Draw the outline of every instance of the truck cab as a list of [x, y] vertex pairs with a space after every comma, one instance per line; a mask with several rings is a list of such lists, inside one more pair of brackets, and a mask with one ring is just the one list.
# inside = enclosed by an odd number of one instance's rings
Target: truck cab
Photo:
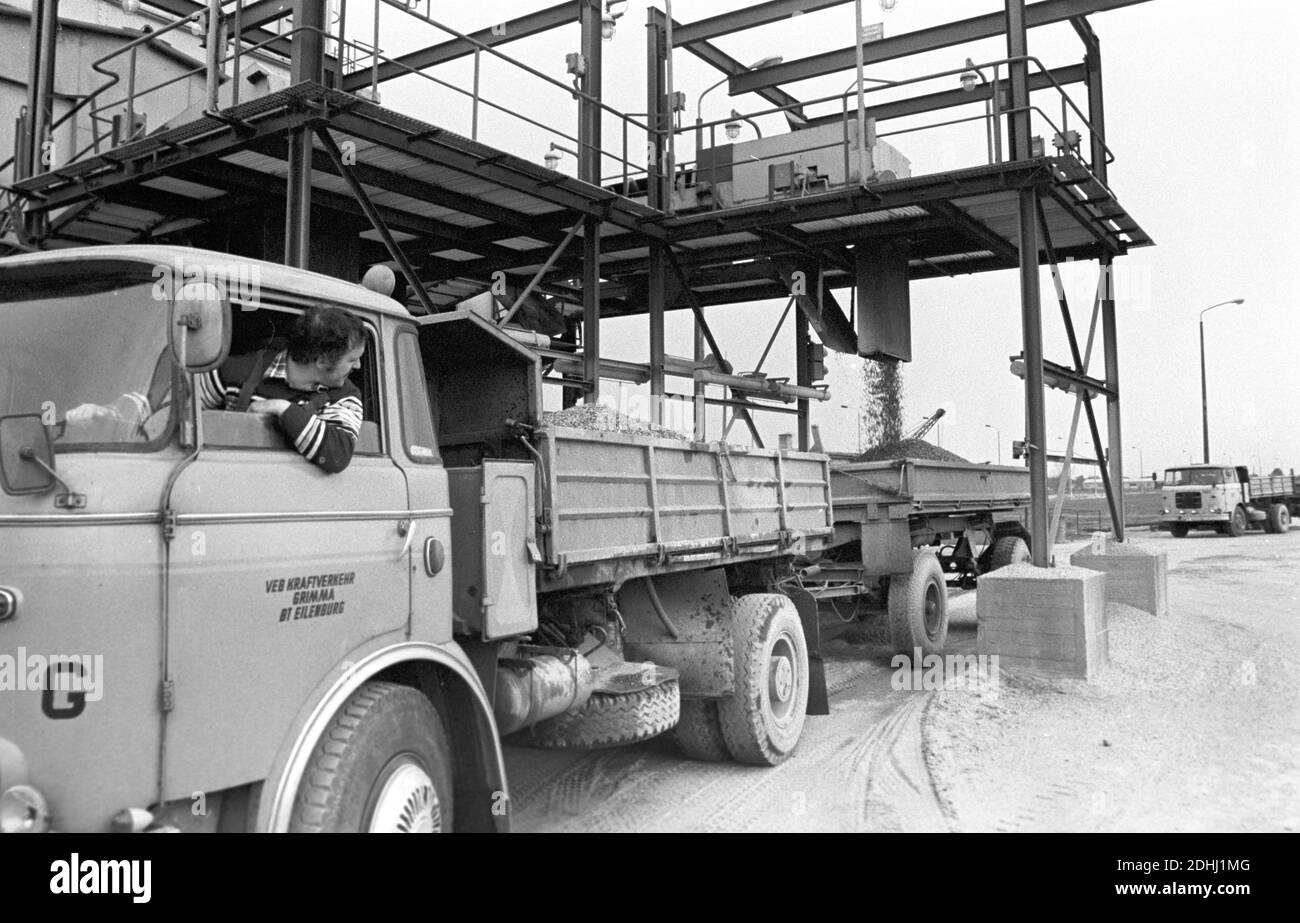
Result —
[[1167, 469], [1164, 474], [1162, 494], [1162, 527], [1167, 529], [1176, 537], [1185, 537], [1191, 529], [1211, 530], [1235, 536], [1243, 534], [1252, 520], [1249, 471], [1243, 466], [1236, 467], [1216, 464], [1198, 464]]
[[[268, 830], [449, 828], [502, 829], [508, 820], [504, 771], [489, 698], [467, 654], [453, 636], [450, 484], [438, 450], [416, 319], [390, 298], [335, 278], [224, 254], [170, 247], [114, 246], [28, 254], [0, 261], [0, 689], [0, 827], [7, 831]], [[227, 357], [268, 345], [309, 305], [341, 306], [363, 322], [367, 348], [353, 379], [363, 393], [364, 421], [347, 471], [331, 474], [298, 455], [268, 415], [202, 409], [195, 378]], [[371, 728], [379, 721], [424, 728], [409, 753], [387, 752]], [[345, 731], [340, 714], [364, 717], [332, 765], [322, 747]]]

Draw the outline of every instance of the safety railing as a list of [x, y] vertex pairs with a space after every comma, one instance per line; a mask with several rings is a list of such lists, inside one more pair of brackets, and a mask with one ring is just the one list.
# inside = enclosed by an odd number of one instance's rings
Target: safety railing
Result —
[[[681, 162], [675, 181], [678, 185], [706, 183], [716, 191], [718, 177], [756, 160], [753, 154], [728, 160], [719, 156], [718, 128], [727, 128], [730, 141], [742, 120], [757, 128], [756, 119], [834, 103], [839, 109], [841, 131], [833, 141], [823, 137], [806, 145], [782, 145], [779, 151], [762, 157], [762, 161], [798, 162], [827, 151], [838, 160], [842, 173], [838, 181], [824, 173], [806, 175], [783, 188], [786, 196], [805, 196], [811, 193], [851, 187], [874, 175], [869, 148], [854, 171], [854, 150], [858, 148], [858, 111], [863, 111], [865, 135], [874, 140], [911, 136], [977, 122], [985, 123], [985, 163], [992, 164], [1009, 162], [1003, 139], [1012, 116], [1025, 110], [1031, 115], [1030, 137], [1037, 141], [1045, 135], [1061, 154], [1069, 153], [1096, 176], [1092, 141], [1096, 141], [1107, 165], [1115, 160], [1114, 153], [1051, 71], [1035, 56], [1020, 56], [964, 65], [896, 80], [863, 77], [861, 86], [857, 78], [849, 91], [806, 101], [741, 112], [734, 110], [730, 116], [675, 129], [678, 135], [695, 135], [696, 159]], [[939, 119], [886, 131], [874, 130], [886, 121], [916, 117], [914, 112], [878, 120], [872, 113], [877, 105], [885, 107], [893, 100], [874, 103], [874, 95], [960, 76], [963, 88], [974, 89], [975, 80], [989, 88], [969, 104], [984, 103], [984, 113]], [[1020, 108], [1003, 104], [1012, 84], [1002, 70], [1023, 61], [1048, 84], [1035, 91], [1054, 90], [1059, 98], [1060, 117], [1034, 102]], [[749, 204], [775, 196], [770, 188], [767, 194], [738, 199], [711, 193], [708, 204], [711, 209]], [[1071, 132], [1072, 124], [1083, 128], [1076, 139]], [[975, 166], [979, 159], [972, 156], [966, 166]], [[992, 81], [985, 77], [985, 71], [992, 71]]]
[[[142, 45], [153, 43], [172, 31], [203, 23], [210, 45], [219, 33], [211, 27], [210, 9], [200, 9], [129, 41], [92, 62], [91, 69], [105, 78], [103, 84], [84, 96], [45, 129], [47, 137], [89, 110], [92, 125], [108, 125], [107, 130], [92, 127], [90, 142], [67, 157], [43, 165], [47, 168], [65, 167], [85, 157], [136, 139], [145, 128], [137, 116], [144, 105], [143, 99], [181, 81], [207, 76], [210, 102], [214, 83], [227, 80], [227, 65], [234, 71], [227, 104], [238, 105], [240, 90], [239, 70], [242, 58], [283, 46], [292, 37], [310, 32], [320, 33], [325, 48], [334, 50], [333, 62], [340, 78], [370, 71], [369, 96], [377, 101], [380, 65], [469, 98], [472, 108], [470, 138], [477, 138], [479, 109], [488, 109], [535, 129], [544, 137], [570, 143], [578, 151], [596, 151], [602, 164], [614, 163], [626, 189], [631, 180], [648, 172], [645, 162], [635, 162], [629, 154], [640, 139], [631, 139], [630, 131], [651, 138], [657, 133], [646, 124], [618, 110], [574, 84], [568, 84], [432, 17], [429, 0], [380, 0], [372, 5], [372, 42], [348, 37], [347, 0], [338, 0], [336, 18], [324, 28], [299, 26], [279, 31], [260, 42], [250, 44], [242, 35], [243, 9], [254, 0], [238, 0], [223, 18], [230, 27], [227, 52], [208, 54], [205, 63], [144, 87], [137, 85], [137, 54]], [[482, 53], [493, 56], [577, 102], [587, 102], [620, 121], [621, 147], [592, 145], [571, 132], [522, 112], [515, 106], [488, 98], [479, 85], [477, 60]], [[468, 88], [407, 64], [397, 56], [383, 54], [379, 10], [394, 9], [473, 47], [476, 66], [473, 86]], [[0, 165], [0, 172], [23, 159], [18, 151]], [[123, 57], [125, 75], [109, 67]], [[287, 75], [290, 63], [280, 55], [276, 58]], [[115, 86], [124, 89], [120, 97], [112, 96]], [[18, 146], [26, 132], [19, 130]]]

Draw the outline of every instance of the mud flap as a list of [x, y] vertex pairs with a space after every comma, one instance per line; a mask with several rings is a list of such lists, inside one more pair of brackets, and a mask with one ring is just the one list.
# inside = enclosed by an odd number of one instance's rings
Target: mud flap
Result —
[[826, 682], [824, 663], [820, 649], [820, 633], [817, 601], [808, 591], [797, 587], [782, 588], [795, 605], [801, 619], [808, 651], [809, 687], [806, 715], [830, 715], [828, 690]]

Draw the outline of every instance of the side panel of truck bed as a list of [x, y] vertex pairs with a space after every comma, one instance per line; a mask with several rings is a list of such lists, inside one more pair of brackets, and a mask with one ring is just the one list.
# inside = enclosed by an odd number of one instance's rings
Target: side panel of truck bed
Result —
[[832, 488], [837, 521], [856, 521], [867, 504], [908, 503], [911, 513], [930, 514], [976, 510], [983, 511], [1013, 509], [1028, 505], [1030, 493], [1028, 468], [910, 459], [899, 459], [879, 462], [857, 462], [834, 466], [832, 473]]
[[658, 437], [547, 427], [542, 442], [551, 530], [545, 543], [546, 564], [563, 571], [581, 565], [635, 558], [653, 560], [665, 568], [689, 561], [703, 566], [818, 547], [832, 532], [828, 457], [808, 453], [726, 450], [718, 444], [689, 444]]
[[1250, 486], [1251, 496], [1257, 500], [1271, 500], [1275, 502], [1295, 502], [1300, 500], [1300, 478], [1289, 475], [1274, 475], [1250, 477]]

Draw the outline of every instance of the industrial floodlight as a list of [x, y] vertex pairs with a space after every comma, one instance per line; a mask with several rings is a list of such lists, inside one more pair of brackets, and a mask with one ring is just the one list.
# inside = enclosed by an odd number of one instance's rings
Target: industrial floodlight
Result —
[[121, 7], [126, 14], [133, 15], [139, 11], [141, 4], [141, 0], [121, 0]]
[[728, 122], [724, 125], [726, 137], [730, 140], [734, 140], [739, 136], [741, 127], [738, 121], [733, 120]]
[[896, 4], [896, 0], [880, 0], [880, 5], [881, 9], [887, 12], [892, 11]]
[[979, 73], [975, 68], [974, 64], [971, 58], [967, 58], [965, 64], [967, 69], [961, 73], [960, 78], [962, 89], [967, 92], [972, 92], [981, 78]]
[[[627, 0], [609, 0], [605, 3], [601, 23], [602, 40], [610, 41], [615, 37], [617, 20], [625, 13]], [[620, 9], [614, 10], [617, 5]]]
[[544, 163], [547, 168], [553, 171], [558, 170], [560, 158], [559, 153], [553, 150], [548, 150], [544, 156]]

